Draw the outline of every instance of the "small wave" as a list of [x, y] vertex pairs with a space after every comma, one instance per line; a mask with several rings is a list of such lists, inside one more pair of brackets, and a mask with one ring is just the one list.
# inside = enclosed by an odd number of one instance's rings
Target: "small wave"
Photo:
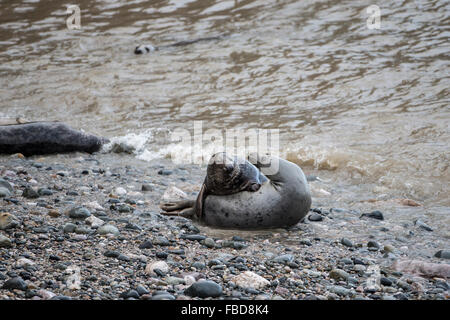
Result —
[[146, 131], [138, 134], [134, 133], [129, 133], [123, 136], [118, 136], [111, 138], [109, 143], [105, 144], [102, 149], [102, 152], [106, 153], [110, 152], [117, 153], [125, 153], [139, 155], [145, 151], [145, 147], [148, 141], [153, 138], [153, 133], [150, 129]]

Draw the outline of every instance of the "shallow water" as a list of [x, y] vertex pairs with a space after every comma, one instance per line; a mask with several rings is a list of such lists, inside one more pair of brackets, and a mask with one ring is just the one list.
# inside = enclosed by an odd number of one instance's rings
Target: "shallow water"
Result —
[[[126, 137], [142, 147], [136, 152], [139, 159], [148, 160], [168, 156], [173, 151], [180, 153], [185, 149], [170, 143], [170, 132], [177, 128], [193, 129], [195, 120], [202, 120], [203, 130], [240, 128], [279, 129], [281, 155], [301, 165], [307, 173], [316, 174], [326, 182], [313, 183], [315, 205], [377, 207], [389, 207], [400, 216], [424, 215], [435, 224], [449, 225], [450, 198], [448, 194], [449, 172], [450, 113], [449, 102], [449, 41], [450, 1], [384, 1], [381, 5], [381, 29], [369, 29], [367, 25], [369, 1], [121, 1], [77, 1], [81, 11], [81, 30], [69, 30], [66, 25], [66, 1], [0, 1], [0, 117], [22, 116], [35, 120], [61, 120], [90, 132], [110, 137]], [[229, 34], [221, 40], [162, 50], [148, 55], [136, 56], [133, 52], [135, 45], [150, 43], [159, 47], [174, 41]], [[416, 208], [404, 208], [387, 201], [372, 204], [363, 201], [370, 199], [390, 200], [410, 197], [425, 206]]]

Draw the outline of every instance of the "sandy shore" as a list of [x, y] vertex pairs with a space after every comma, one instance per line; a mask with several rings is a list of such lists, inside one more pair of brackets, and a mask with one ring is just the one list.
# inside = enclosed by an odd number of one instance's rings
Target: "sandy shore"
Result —
[[[180, 217], [166, 217], [159, 214], [158, 204], [166, 191], [174, 185], [194, 199], [204, 175], [204, 169], [194, 165], [178, 166], [166, 161], [155, 163], [142, 163], [128, 155], [104, 154], [74, 154], [68, 155], [22, 158], [16, 155], [0, 157], [0, 204], [0, 299], [390, 299], [449, 299], [449, 256], [448, 239], [442, 237], [423, 221], [399, 224], [387, 218], [384, 212], [363, 211], [346, 208], [314, 207], [304, 222], [288, 229], [252, 231], [216, 230]], [[422, 267], [411, 264], [412, 259], [422, 262]], [[400, 261], [408, 261], [408, 268]]]

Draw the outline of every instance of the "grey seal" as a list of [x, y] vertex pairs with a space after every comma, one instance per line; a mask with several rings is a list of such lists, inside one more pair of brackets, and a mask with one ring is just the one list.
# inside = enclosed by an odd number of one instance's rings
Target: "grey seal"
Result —
[[63, 123], [54, 121], [32, 122], [27, 122], [18, 118], [16, 121], [6, 122], [0, 123], [0, 154], [8, 154], [21, 153], [26, 156], [47, 154], [60, 153], [79, 151], [91, 153], [98, 151], [104, 143], [108, 142], [107, 139], [76, 130]]
[[311, 194], [307, 180], [301, 168], [292, 162], [276, 157], [261, 156], [257, 155], [241, 161], [235, 157], [229, 157], [224, 152], [213, 155], [208, 165], [206, 177], [196, 200], [188, 200], [162, 204], [161, 209], [168, 215], [180, 215], [196, 219], [207, 225], [222, 228], [255, 229], [289, 227], [296, 224], [306, 216], [311, 206]]
[[203, 42], [219, 40], [223, 39], [229, 36], [228, 34], [224, 34], [222, 35], [216, 36], [206, 37], [190, 40], [186, 40], [180, 41], [166, 45], [158, 46], [154, 46], [150, 44], [146, 45], [140, 45], [135, 48], [134, 53], [137, 54], [143, 54], [150, 53], [156, 51], [158, 51], [165, 48], [180, 47], [181, 47], [193, 44], [200, 42]]

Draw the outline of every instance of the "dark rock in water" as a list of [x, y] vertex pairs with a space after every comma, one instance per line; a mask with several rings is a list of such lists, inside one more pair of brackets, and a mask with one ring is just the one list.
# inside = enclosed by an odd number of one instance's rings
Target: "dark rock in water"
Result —
[[213, 281], [209, 280], [204, 280], [206, 281], [199, 281], [194, 283], [188, 288], [184, 291], [185, 294], [192, 297], [198, 297], [202, 298], [211, 297], [218, 297], [222, 295], [222, 287], [218, 284]]
[[439, 250], [434, 256], [438, 258], [446, 259], [450, 259], [450, 250]]
[[384, 216], [383, 216], [382, 212], [381, 212], [377, 210], [369, 213], [364, 213], [360, 216], [363, 217], [363, 216], [379, 220], [384, 220]]
[[21, 153], [26, 156], [42, 154], [48, 154], [81, 151], [91, 153], [98, 151], [105, 142], [109, 140], [102, 138], [76, 130], [61, 122], [28, 122], [30, 123], [5, 125], [0, 126], [0, 154], [10, 154]]
[[23, 197], [31, 199], [35, 198], [39, 198], [39, 195], [37, 191], [35, 190], [30, 186], [26, 186], [24, 190], [22, 195]]
[[15, 277], [10, 279], [5, 282], [2, 288], [11, 290], [15, 289], [19, 290], [26, 291], [27, 287], [27, 285], [23, 279], [19, 277]]

